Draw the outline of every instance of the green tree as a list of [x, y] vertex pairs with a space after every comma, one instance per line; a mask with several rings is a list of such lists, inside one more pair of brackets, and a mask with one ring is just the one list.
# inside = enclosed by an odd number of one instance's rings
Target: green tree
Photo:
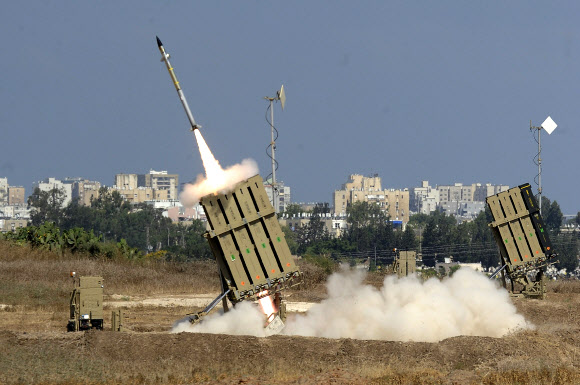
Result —
[[409, 250], [413, 250], [417, 248], [418, 246], [418, 241], [415, 235], [415, 233], [414, 229], [412, 225], [407, 224], [405, 231], [403, 233], [402, 240], [400, 248], [404, 250], [406, 249]]
[[308, 223], [296, 229], [296, 240], [298, 244], [297, 253], [304, 253], [308, 247], [312, 246], [319, 242], [323, 242], [329, 239], [329, 235], [325, 228], [324, 223], [321, 218], [319, 213], [315, 213], [313, 212]]
[[435, 211], [429, 215], [423, 236], [422, 251], [424, 263], [428, 266], [434, 266], [436, 261], [450, 255], [450, 251], [454, 243], [454, 234], [456, 230], [455, 228], [457, 224], [456, 219], [452, 216], [446, 216], [443, 212]]
[[393, 244], [395, 239], [391, 223], [388, 216], [377, 203], [361, 202], [355, 202], [347, 206], [347, 221], [348, 227], [344, 234], [344, 238], [349, 241], [356, 250], [361, 251], [370, 250], [375, 248], [380, 249], [390, 249]]
[[555, 266], [559, 269], [565, 268], [569, 273], [575, 270], [578, 265], [578, 257], [580, 254], [580, 242], [577, 233], [573, 232], [572, 233], [558, 234], [553, 241], [555, 251], [558, 255], [558, 262]]
[[95, 225], [95, 210], [90, 207], [80, 204], [78, 198], [75, 198], [64, 208], [62, 217], [61, 226], [63, 230], [72, 229], [76, 227], [79, 227], [87, 231], [93, 230]]
[[289, 217], [298, 216], [302, 211], [302, 209], [300, 205], [293, 203], [291, 203], [286, 206], [286, 207], [283, 214], [287, 217]]
[[198, 259], [208, 259], [212, 257], [212, 253], [207, 240], [203, 236], [206, 230], [206, 223], [196, 219], [190, 225], [178, 224], [171, 224], [169, 227], [170, 241], [171, 245], [165, 248], [169, 251], [168, 257], [171, 259], [183, 261]]
[[547, 228], [556, 234], [560, 233], [561, 224], [562, 226], [563, 216], [559, 204], [554, 200], [550, 205], [547, 215], [545, 219], [545, 223]]
[[296, 255], [298, 252], [298, 248], [299, 246], [297, 240], [297, 236], [296, 232], [292, 231], [289, 226], [285, 225], [286, 226], [281, 226], [281, 228], [285, 236], [285, 239], [288, 246], [290, 250], [291, 254]]
[[563, 219], [563, 215], [560, 209], [560, 207], [556, 201], [552, 201], [545, 196], [542, 196], [541, 200], [542, 204], [541, 213], [544, 223], [547, 229], [556, 234], [559, 233], [560, 229]]
[[473, 262], [481, 261], [483, 266], [488, 267], [497, 266], [499, 259], [499, 253], [491, 230], [488, 225], [494, 220], [488, 207], [486, 206], [485, 210], [479, 213], [473, 222], [471, 238], [471, 253]]
[[410, 216], [409, 220], [409, 224], [410, 224], [417, 227], [424, 227], [429, 219], [429, 215], [427, 214], [422, 213], [418, 213]]
[[63, 208], [62, 208], [66, 195], [63, 189], [54, 188], [48, 191], [41, 191], [37, 186], [32, 195], [27, 198], [28, 205], [31, 209], [31, 224], [35, 226], [39, 226], [48, 221], [54, 223], [58, 226], [62, 219]]

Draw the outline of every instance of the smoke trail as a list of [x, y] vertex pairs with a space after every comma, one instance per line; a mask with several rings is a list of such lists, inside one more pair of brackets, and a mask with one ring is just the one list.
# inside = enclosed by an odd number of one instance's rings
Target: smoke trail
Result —
[[[500, 337], [510, 332], [534, 327], [517, 313], [506, 292], [483, 275], [465, 267], [456, 272], [453, 277], [442, 281], [434, 278], [423, 283], [415, 277], [397, 279], [394, 275], [386, 278], [381, 289], [362, 284], [365, 272], [357, 271], [344, 271], [330, 276], [327, 285], [329, 298], [314, 306], [304, 315], [296, 315], [288, 319], [282, 334], [336, 338], [373, 339], [399, 341], [413, 341], [434, 342], [458, 335]], [[255, 306], [245, 306], [229, 317], [227, 322], [222, 320], [230, 313], [206, 319], [202, 323], [184, 331], [237, 334], [242, 325], [249, 328], [240, 334], [263, 336], [265, 332], [249, 325], [254, 319], [257, 325], [261, 325], [264, 317]]]
[[206, 176], [198, 175], [195, 184], [186, 184], [183, 191], [180, 195], [180, 199], [186, 207], [191, 207], [198, 203], [201, 197], [211, 193], [227, 193], [239, 182], [258, 174], [258, 168], [256, 162], [251, 159], [245, 159], [239, 164], [234, 165], [224, 170], [212, 154], [199, 129], [194, 131], [205, 171]]

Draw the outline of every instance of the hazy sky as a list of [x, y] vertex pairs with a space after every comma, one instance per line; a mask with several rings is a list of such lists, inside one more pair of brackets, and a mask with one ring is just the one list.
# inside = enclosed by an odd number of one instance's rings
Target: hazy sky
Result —
[[24, 185], [29, 195], [32, 183], [47, 177], [85, 177], [112, 186], [115, 173], [145, 173], [152, 169], [179, 173], [181, 182], [191, 180], [204, 171], [192, 132], [156, 46], [155, 35], [163, 41], [194, 115], [211, 149], [224, 168], [249, 157], [256, 160], [264, 177], [271, 171], [265, 149], [270, 141], [264, 96], [273, 96], [283, 83], [288, 97], [284, 111], [275, 105], [275, 123], [280, 133], [277, 143], [278, 179], [292, 187], [292, 201], [330, 201], [332, 192], [346, 182], [349, 173], [380, 174], [384, 188], [413, 187], [428, 179], [431, 185], [474, 182], [515, 185], [533, 181], [538, 171], [532, 160], [538, 150], [528, 124], [540, 125], [549, 114], [559, 126], [552, 135], [542, 134], [543, 186], [545, 196], [558, 201], [565, 215], [580, 211], [579, 107], [580, 11], [579, 2], [501, 1], [301, 1], [279, 2], [255, 1], [12, 1], [2, 4], [0, 31], [4, 42], [0, 64], [0, 120], [1, 134], [0, 177], [7, 177], [10, 185]]

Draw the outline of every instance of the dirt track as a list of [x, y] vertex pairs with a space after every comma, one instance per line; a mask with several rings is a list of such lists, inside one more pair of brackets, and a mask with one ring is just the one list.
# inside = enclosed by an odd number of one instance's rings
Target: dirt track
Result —
[[4, 353], [0, 359], [0, 383], [160, 383], [255, 384], [326, 383], [330, 384], [397, 383], [573, 383], [580, 380], [580, 294], [552, 294], [546, 301], [530, 300], [514, 300], [519, 311], [537, 326], [537, 330], [519, 333], [501, 338], [477, 337], [455, 337], [436, 343], [420, 343], [276, 336], [265, 338], [187, 333], [173, 334], [168, 333], [172, 323], [194, 308], [140, 304], [127, 308], [126, 333], [103, 332], [65, 333], [66, 315], [2, 311], [1, 318], [0, 347]]

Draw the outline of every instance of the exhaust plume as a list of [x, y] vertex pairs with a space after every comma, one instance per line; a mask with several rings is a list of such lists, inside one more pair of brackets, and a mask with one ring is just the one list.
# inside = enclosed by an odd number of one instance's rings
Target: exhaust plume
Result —
[[[362, 283], [366, 272], [358, 270], [345, 270], [330, 276], [327, 283], [329, 298], [312, 306], [306, 314], [290, 316], [281, 334], [335, 338], [372, 339], [378, 340], [434, 342], [459, 335], [500, 337], [511, 332], [533, 328], [516, 310], [507, 292], [485, 276], [468, 268], [459, 269], [451, 278], [440, 281], [436, 277], [423, 282], [413, 276], [400, 279], [394, 276], [386, 277], [380, 289]], [[209, 317], [196, 326], [182, 325], [174, 328], [173, 332], [181, 331], [238, 334], [266, 336], [263, 328], [264, 316], [254, 304], [242, 303], [236, 306], [236, 311]]]
[[256, 162], [251, 159], [245, 159], [240, 163], [227, 168], [224, 170], [212, 154], [199, 129], [194, 130], [194, 131], [205, 171], [205, 177], [199, 174], [194, 184], [186, 184], [183, 191], [180, 195], [180, 199], [184, 206], [188, 207], [192, 207], [198, 203], [201, 197], [211, 193], [227, 193], [239, 182], [258, 174], [258, 168]]

